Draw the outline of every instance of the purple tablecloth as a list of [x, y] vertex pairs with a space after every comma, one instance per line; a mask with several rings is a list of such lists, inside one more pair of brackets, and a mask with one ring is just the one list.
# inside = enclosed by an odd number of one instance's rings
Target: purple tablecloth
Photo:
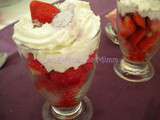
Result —
[[[102, 32], [100, 49], [100, 53], [99, 53], [101, 60], [98, 64], [96, 74], [94, 78], [92, 87], [88, 95], [92, 101], [94, 108], [94, 113], [93, 120], [160, 120], [160, 74], [159, 76], [160, 66], [159, 62], [160, 58], [160, 54], [156, 55], [153, 61], [156, 70], [156, 74], [154, 78], [149, 82], [136, 84], [127, 82], [118, 78], [115, 74], [113, 70], [113, 62], [115, 61], [108, 60], [108, 64], [103, 61], [104, 58], [109, 58], [113, 60], [114, 58], [118, 58], [121, 56], [119, 48], [110, 42], [110, 41], [106, 36], [104, 31], [104, 27], [107, 22], [104, 18], [105, 13], [109, 11], [115, 7], [115, 1], [111, 0], [90, 0], [93, 8], [97, 14], [101, 15], [102, 19]], [[0, 50], [8, 52], [10, 56], [8, 61], [4, 68], [0, 70], [0, 120], [42, 120], [41, 113], [42, 106], [44, 101], [43, 98], [38, 95], [33, 86], [29, 72], [26, 70], [25, 66], [21, 61], [19, 56], [11, 39], [11, 36], [13, 32], [13, 26], [11, 25], [5, 29], [0, 32]]]

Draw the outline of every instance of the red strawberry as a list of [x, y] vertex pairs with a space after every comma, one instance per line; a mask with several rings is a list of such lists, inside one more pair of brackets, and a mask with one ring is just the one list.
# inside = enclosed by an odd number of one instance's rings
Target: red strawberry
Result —
[[66, 75], [66, 71], [65, 73], [61, 73], [53, 71], [50, 73], [50, 80], [53, 81], [54, 84], [56, 85], [57, 89], [66, 89], [64, 88], [69, 87], [68, 79]]
[[118, 24], [120, 37], [127, 39], [125, 38], [127, 38], [136, 31], [136, 27], [133, 21], [130, 16], [126, 16], [126, 18], [125, 16], [123, 20], [123, 18], [119, 18], [122, 20], [119, 20]]
[[39, 1], [32, 1], [30, 5], [30, 7], [32, 19], [34, 21], [38, 20], [39, 22], [43, 24], [47, 23], [51, 23], [53, 19], [60, 11], [60, 10], [56, 8], [57, 7], [51, 5], [51, 4]]
[[146, 31], [144, 30], [138, 30], [129, 38], [130, 40], [132, 45], [136, 46], [144, 37], [146, 35]]
[[138, 62], [142, 62], [145, 61], [145, 54], [138, 52], [140, 53], [137, 53], [129, 54], [128, 59], [132, 61]]
[[47, 70], [45, 68], [38, 60], [34, 59], [33, 55], [30, 53], [28, 55], [28, 60], [27, 58], [28, 62], [28, 65], [33, 73], [43, 75], [47, 74]]
[[34, 60], [34, 57], [32, 53], [28, 53], [27, 60], [27, 61], [31, 61]]
[[91, 55], [90, 54], [88, 61], [87, 59], [87, 63], [93, 63], [96, 59], [96, 51]]
[[142, 41], [138, 44], [138, 46], [142, 51], [142, 52], [146, 53], [147, 51], [155, 45], [159, 36], [159, 33], [154, 33], [151, 35], [147, 34], [149, 35]]
[[160, 31], [160, 21], [158, 20], [155, 20], [151, 21], [151, 29], [156, 32], [159, 31]]
[[68, 89], [70, 90], [66, 90], [63, 95], [57, 106], [58, 107], [74, 107], [78, 105], [78, 102], [76, 100], [76, 95], [77, 93], [72, 89]]
[[141, 17], [138, 13], [135, 13], [133, 16], [133, 18], [136, 24], [141, 27], [145, 29], [146, 27], [145, 19]]
[[126, 55], [127, 54], [128, 61], [129, 60], [137, 62], [141, 62], [145, 60], [145, 54], [143, 54], [139, 48], [136, 48], [138, 47], [134, 45], [129, 41], [130, 42], [127, 41], [124, 45], [125, 51], [127, 51]]

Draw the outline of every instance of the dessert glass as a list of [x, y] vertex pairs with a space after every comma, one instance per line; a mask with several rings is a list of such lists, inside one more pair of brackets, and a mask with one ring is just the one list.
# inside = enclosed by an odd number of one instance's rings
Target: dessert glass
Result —
[[[56, 119], [69, 120], [75, 119], [82, 120], [90, 120], [92, 116], [93, 112], [92, 105], [90, 101], [86, 95], [90, 87], [95, 70], [96, 54], [97, 50], [95, 50], [95, 52], [90, 55], [86, 63], [78, 67], [77, 69], [71, 68], [62, 73], [54, 71], [48, 72], [42, 64], [36, 59], [33, 57], [38, 53], [46, 54], [50, 54], [50, 50], [33, 49], [23, 45], [17, 45], [20, 54], [30, 70], [32, 72], [34, 84], [37, 90], [47, 101], [44, 105], [43, 108], [43, 119], [46, 120], [58, 120]], [[96, 35], [91, 39], [99, 41], [100, 39], [100, 30], [99, 30]], [[97, 47], [98, 49], [98, 44]]]
[[[152, 19], [148, 16], [145, 17], [141, 15], [138, 11], [133, 12], [129, 12], [124, 15], [123, 16], [118, 8], [118, 19], [117, 23], [118, 27], [118, 36], [120, 43], [120, 47], [123, 55], [123, 59], [121, 59], [119, 63], [115, 64], [114, 69], [114, 70], [118, 76], [128, 81], [135, 82], [142, 82], [150, 80], [154, 75], [154, 69], [150, 62], [151, 59], [158, 50], [160, 45], [160, 28], [156, 26], [160, 24], [160, 19]], [[117, 5], [119, 9], [119, 4], [117, 4]], [[120, 0], [118, 0], [119, 3]]]

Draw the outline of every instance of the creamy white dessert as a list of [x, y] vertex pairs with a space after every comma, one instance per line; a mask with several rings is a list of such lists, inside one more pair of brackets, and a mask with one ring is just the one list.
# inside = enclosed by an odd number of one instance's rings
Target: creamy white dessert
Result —
[[91, 8], [88, 2], [86, 2], [78, 0], [67, 0], [63, 3], [56, 6], [62, 11], [56, 16], [52, 22], [52, 24], [45, 24], [40, 27], [35, 27], [34, 29], [33, 25], [32, 20], [30, 16], [26, 16], [20, 19], [20, 21], [15, 25], [13, 38], [17, 44], [23, 45], [30, 48], [35, 49], [39, 49], [39, 52], [35, 54], [33, 53], [35, 58], [42, 64], [43, 64], [48, 71], [49, 72], [53, 70], [59, 72], [64, 72], [68, 69], [73, 67], [75, 69], [82, 65], [86, 63], [89, 57], [89, 55], [93, 54], [96, 49], [98, 48], [100, 31], [100, 17], [95, 15], [91, 9]]
[[119, 0], [118, 3], [118, 7], [119, 11], [122, 15], [126, 15], [124, 14], [132, 12], [137, 12], [143, 17], [147, 17], [147, 16], [151, 18], [149, 19], [160, 19], [160, 0]]

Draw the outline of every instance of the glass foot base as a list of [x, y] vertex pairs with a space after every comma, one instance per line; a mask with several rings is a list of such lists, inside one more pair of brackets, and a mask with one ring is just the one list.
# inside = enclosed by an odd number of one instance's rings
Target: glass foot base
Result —
[[123, 59], [122, 60], [114, 65], [114, 70], [119, 77], [123, 79], [128, 81], [137, 83], [140, 82], [145, 82], [151, 79], [154, 75], [154, 69], [150, 62], [143, 64], [134, 64], [127, 61]]
[[93, 108], [91, 103], [89, 99], [87, 98], [89, 97], [84, 97], [84, 98], [81, 102], [79, 106], [76, 107], [79, 109], [75, 109], [77, 110], [73, 112], [74, 114], [69, 113], [69, 114], [66, 115], [66, 112], [62, 114], [58, 112], [57, 111], [56, 109], [52, 108], [48, 102], [46, 102], [43, 106], [42, 117], [43, 115], [43, 120], [91, 120], [93, 113]]

